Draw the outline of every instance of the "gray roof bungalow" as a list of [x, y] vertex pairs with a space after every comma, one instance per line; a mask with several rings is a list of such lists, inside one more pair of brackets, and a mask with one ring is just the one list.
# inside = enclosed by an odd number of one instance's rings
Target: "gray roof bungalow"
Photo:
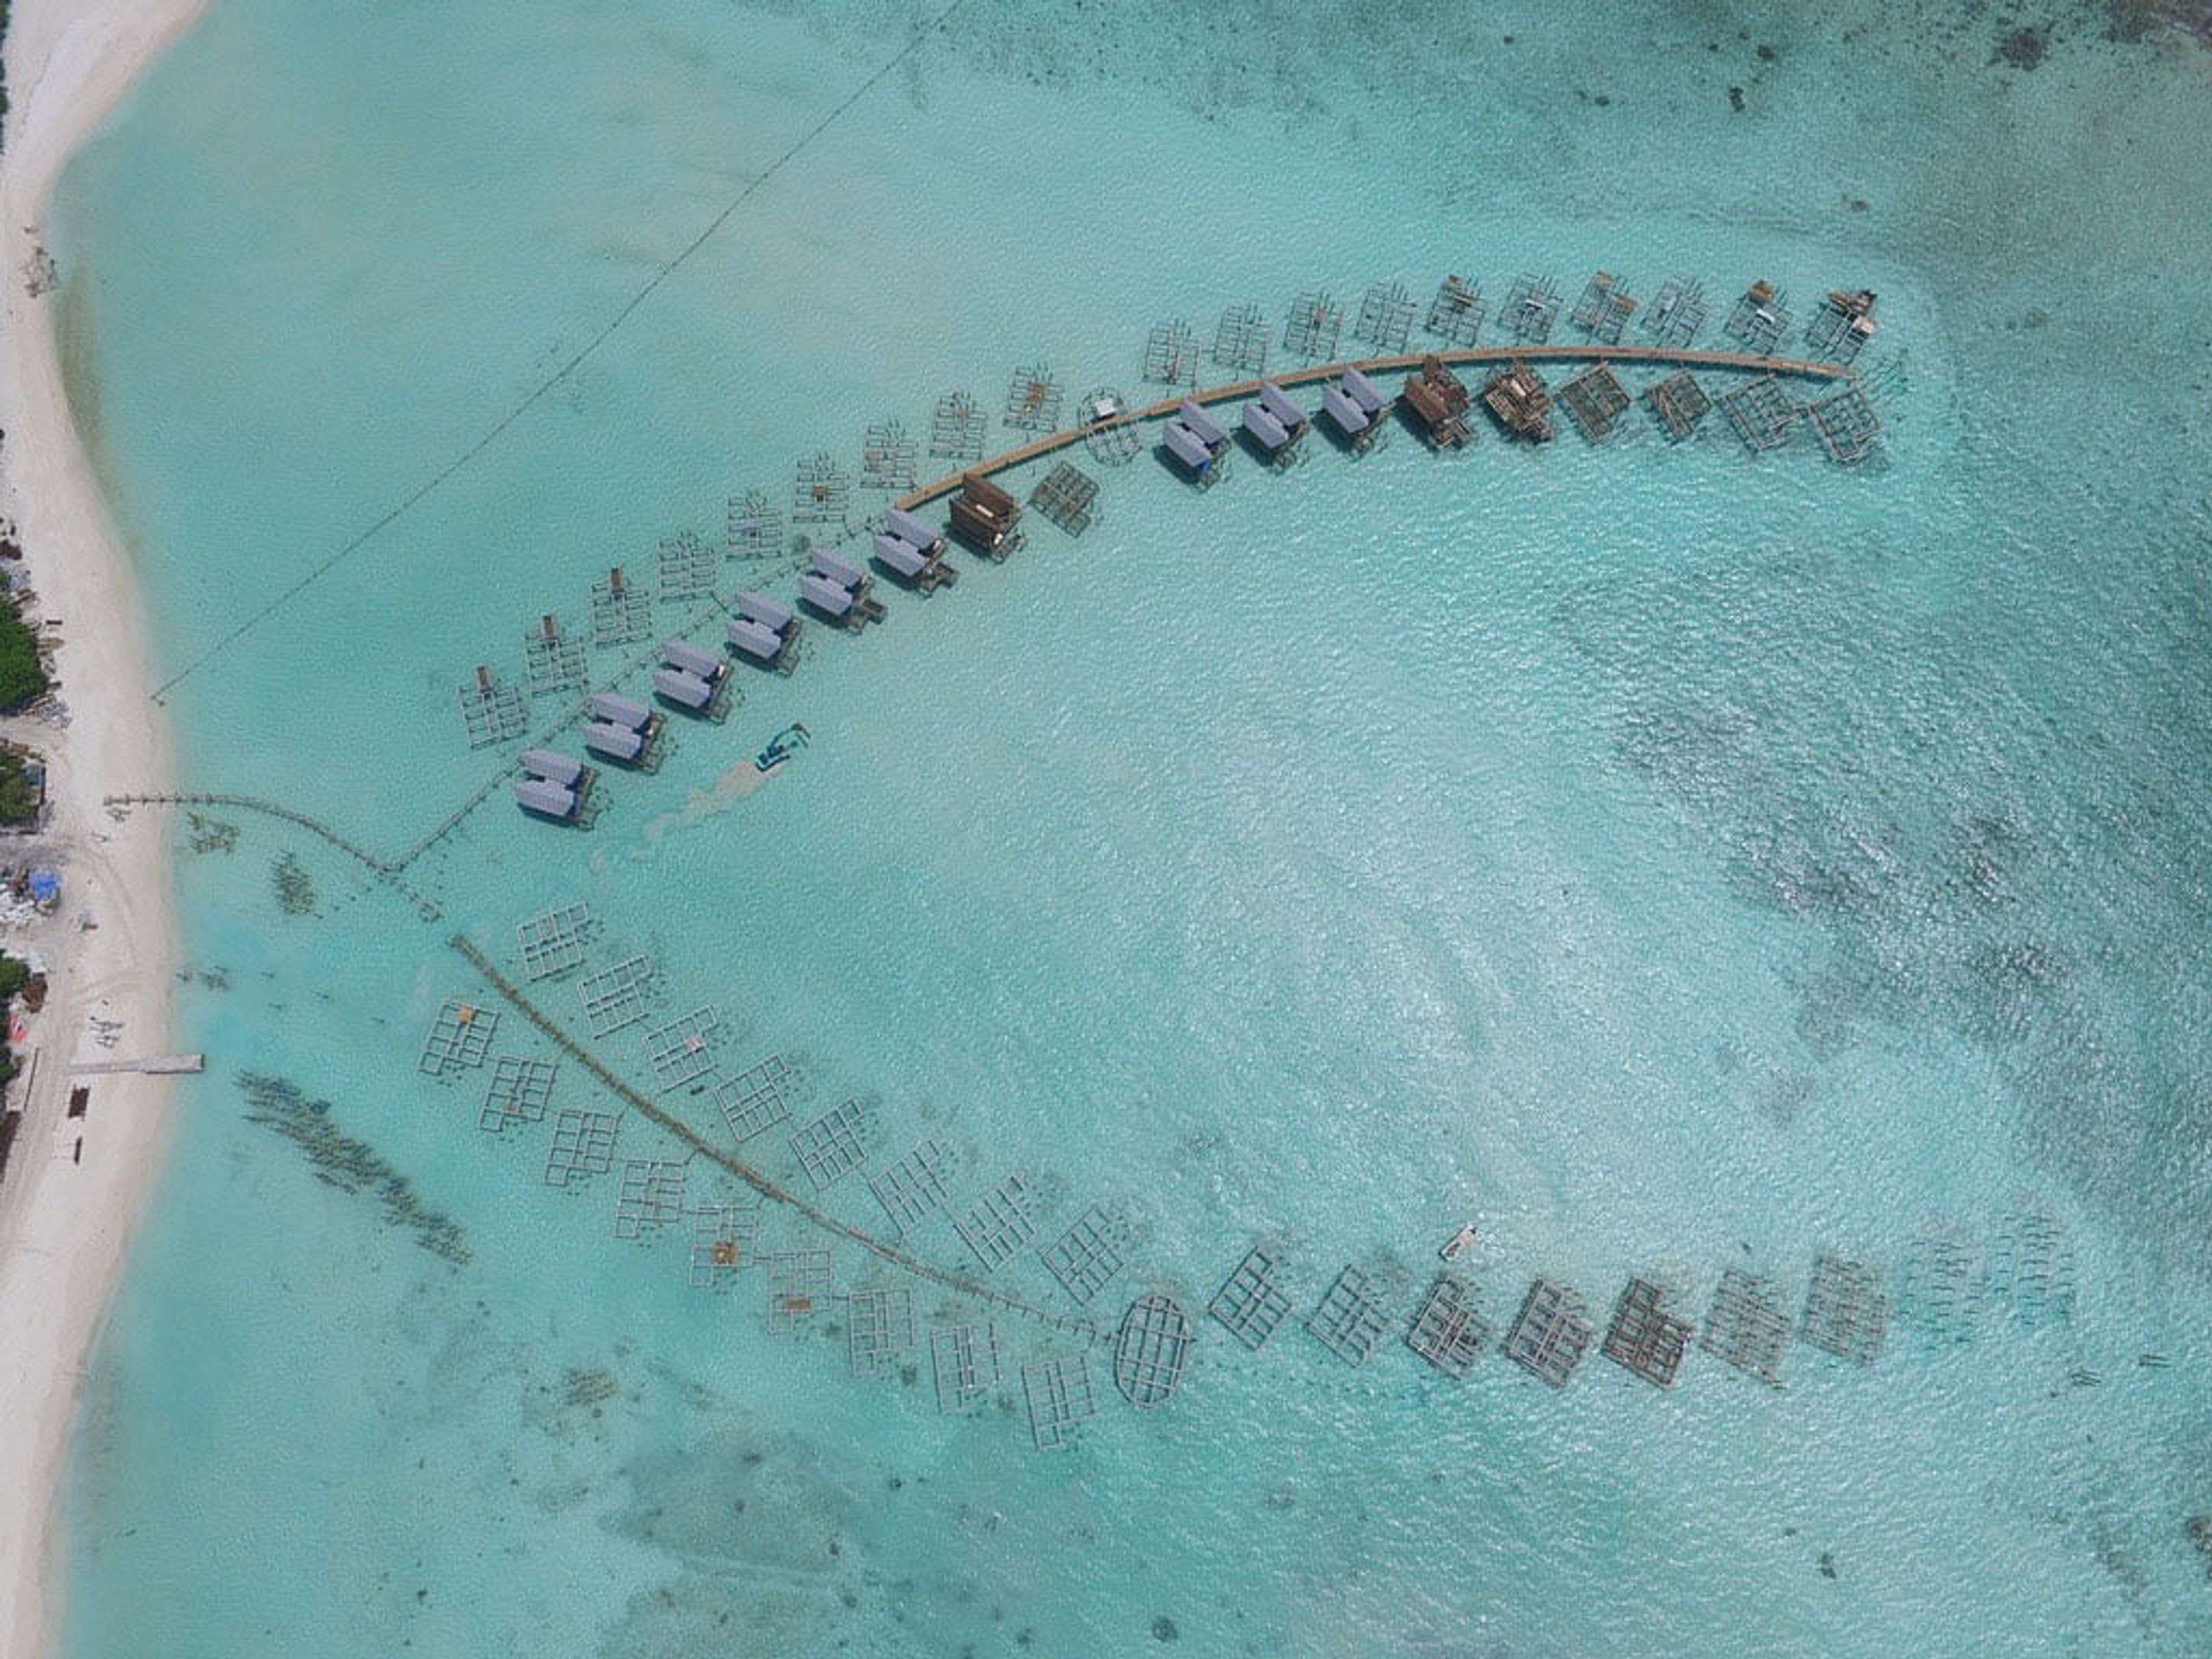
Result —
[[1352, 449], [1362, 453], [1373, 442], [1378, 426], [1378, 419], [1389, 402], [1369, 378], [1358, 368], [1346, 368], [1336, 384], [1324, 389], [1322, 407]]
[[1162, 434], [1163, 447], [1200, 486], [1209, 487], [1223, 475], [1222, 463], [1229, 441], [1229, 434], [1191, 398], [1181, 400], [1176, 415], [1168, 420]]

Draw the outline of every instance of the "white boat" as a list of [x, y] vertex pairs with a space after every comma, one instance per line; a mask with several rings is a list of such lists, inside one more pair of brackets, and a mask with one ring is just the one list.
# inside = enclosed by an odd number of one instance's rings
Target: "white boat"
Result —
[[1472, 1222], [1462, 1226], [1439, 1249], [1440, 1259], [1447, 1262], [1457, 1261], [1474, 1244], [1477, 1238], [1477, 1230]]

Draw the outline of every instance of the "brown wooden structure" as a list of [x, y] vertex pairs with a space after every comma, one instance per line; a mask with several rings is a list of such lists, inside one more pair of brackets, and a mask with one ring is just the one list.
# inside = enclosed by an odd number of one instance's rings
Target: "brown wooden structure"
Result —
[[1484, 388], [1483, 401], [1493, 417], [1508, 434], [1534, 441], [1549, 441], [1555, 434], [1549, 387], [1530, 363], [1517, 359], [1492, 376]]
[[961, 475], [961, 493], [951, 504], [951, 527], [953, 534], [973, 550], [1000, 562], [1020, 544], [1021, 534], [1017, 526], [1022, 509], [1015, 497], [980, 472], [971, 471]]
[[1474, 433], [1465, 416], [1471, 400], [1466, 387], [1436, 354], [1427, 355], [1417, 372], [1407, 378], [1401, 392], [1401, 405], [1433, 450], [1461, 447], [1472, 440]]

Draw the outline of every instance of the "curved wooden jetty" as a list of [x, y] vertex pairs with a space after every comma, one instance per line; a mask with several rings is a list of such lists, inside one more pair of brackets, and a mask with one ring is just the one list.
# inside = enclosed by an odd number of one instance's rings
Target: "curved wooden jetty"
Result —
[[904, 1271], [1091, 1344], [1097, 1339], [1094, 1326], [1049, 1312], [992, 1286], [917, 1257], [826, 1212], [742, 1161], [733, 1153], [713, 1143], [682, 1119], [658, 1106], [626, 1082], [532, 1003], [465, 934], [451, 937], [450, 945], [518, 1012], [622, 1102], [763, 1195], [797, 1212], [817, 1227], [848, 1240]]
[[960, 470], [906, 494], [895, 505], [908, 511], [954, 492], [969, 475], [989, 477], [1079, 442], [1104, 429], [1173, 416], [1186, 398], [1203, 406], [1257, 396], [1263, 380], [1286, 387], [1332, 380], [1353, 368], [1370, 374], [1412, 372], [1432, 355], [1446, 365], [1504, 365], [1515, 362], [1583, 362], [1638, 364], [1656, 367], [1725, 368], [1830, 381], [1854, 379], [1854, 369], [1835, 362], [1763, 356], [1754, 353], [1698, 349], [1611, 345], [1593, 343], [1462, 348], [1334, 362], [1188, 392], [1180, 391], [1154, 403], [1108, 419], [1063, 429]]

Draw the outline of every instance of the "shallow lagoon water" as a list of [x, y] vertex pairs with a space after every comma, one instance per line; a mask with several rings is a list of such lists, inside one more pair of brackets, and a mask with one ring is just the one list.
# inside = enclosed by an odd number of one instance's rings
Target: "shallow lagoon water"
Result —
[[[1411, 440], [1193, 494], [1147, 457], [1104, 474], [1101, 522], [1078, 542], [1036, 524], [1027, 549], [853, 641], [817, 628], [791, 680], [750, 676], [726, 726], [684, 728], [657, 775], [610, 777], [589, 835], [526, 824], [496, 796], [408, 870], [435, 921], [319, 842], [246, 815], [228, 850], [179, 819], [191, 1044], [211, 1054], [104, 1352], [80, 1445], [70, 1651], [1110, 1652], [1162, 1638], [1195, 1652], [2196, 1652], [2210, 1594], [2183, 1522], [2207, 1508], [2202, 1045], [2203, 452], [2192, 137], [2204, 125], [2205, 61], [2178, 37], [2118, 43], [2070, 16], [2032, 73], [1990, 58], [2002, 19], [1935, 13], [1840, 33], [1783, 9], [1649, 23], [1414, 9], [1370, 23], [965, 7], [787, 162], [777, 160], [899, 51], [905, 9], [353, 11], [222, 4], [78, 166], [59, 213], [73, 362], [158, 612], [188, 786], [281, 800], [388, 854], [433, 830], [500, 762], [464, 743], [454, 692], [480, 660], [519, 678], [522, 631], [618, 562], [649, 582], [656, 544], [823, 449], [854, 465], [864, 427], [965, 385], [994, 409], [1017, 362], [1133, 392], [1146, 329], [1320, 286], [1353, 309], [1369, 283], [1618, 271], [1647, 296], [1668, 271], [1882, 292], [1883, 463], [1845, 473], [1804, 443], [1754, 462], [1725, 433], [1431, 459]], [[953, 1149], [956, 1208], [1018, 1169], [1049, 1197], [1038, 1244], [1095, 1200], [1127, 1204], [1139, 1241], [1100, 1316], [1148, 1287], [1200, 1306], [1255, 1239], [1282, 1244], [1302, 1311], [1353, 1261], [1409, 1310], [1443, 1235], [1477, 1216], [1485, 1310], [1502, 1322], [1537, 1272], [1605, 1304], [1632, 1271], [1678, 1285], [1692, 1315], [1739, 1262], [1802, 1289], [1816, 1248], [1875, 1261], [1903, 1296], [1945, 1238], [1986, 1265], [2016, 1215], [2062, 1221], [2079, 1261], [2070, 1320], [1978, 1296], [1966, 1337], [1907, 1318], [1863, 1372], [1796, 1345], [1775, 1394], [1698, 1352], [1664, 1395], [1594, 1356], [1559, 1396], [1492, 1356], [1451, 1386], [1391, 1340], [1352, 1370], [1291, 1323], [1255, 1355], [1207, 1323], [1182, 1393], [1146, 1415], [1111, 1395], [1069, 1453], [1030, 1449], [1017, 1368], [1068, 1344], [1001, 1317], [1006, 1385], [975, 1419], [939, 1418], [928, 1374], [851, 1378], [838, 1314], [793, 1340], [764, 1332], [757, 1272], [719, 1297], [687, 1288], [684, 1234], [611, 1238], [615, 1179], [544, 1186], [549, 1122], [480, 1133], [483, 1073], [434, 1083], [414, 1062], [441, 1004], [488, 993], [446, 942], [458, 930], [511, 964], [517, 922], [568, 900], [601, 917], [590, 966], [642, 949], [663, 965], [653, 1018], [713, 1007], [719, 1062], [783, 1054], [805, 1078], [796, 1120], [858, 1100], [877, 1168], [927, 1137]], [[725, 227], [468, 465], [233, 642], [232, 631], [478, 441], [747, 189]], [[408, 1185], [409, 1208], [321, 1180], [245, 1079], [283, 1079]], [[810, 746], [754, 787], [750, 757], [795, 720]], [[1001, 1274], [1025, 1298], [1066, 1305], [1032, 1250]], [[274, 868], [289, 854], [314, 885], [312, 915], [287, 911]], [[853, 1175], [823, 1201], [863, 1226], [881, 1217]], [[598, 1046], [643, 1085], [634, 1030]], [[621, 1154], [674, 1155], [634, 1114]], [[921, 1285], [921, 1324], [975, 1316]], [[495, 1050], [548, 1052], [510, 1012]], [[554, 1109], [602, 1103], [566, 1065]], [[947, 1217], [912, 1245], [962, 1263]], [[895, 1283], [843, 1248], [841, 1284]], [[797, 1180], [781, 1133], [746, 1149]], [[764, 1247], [817, 1242], [782, 1214]]]

